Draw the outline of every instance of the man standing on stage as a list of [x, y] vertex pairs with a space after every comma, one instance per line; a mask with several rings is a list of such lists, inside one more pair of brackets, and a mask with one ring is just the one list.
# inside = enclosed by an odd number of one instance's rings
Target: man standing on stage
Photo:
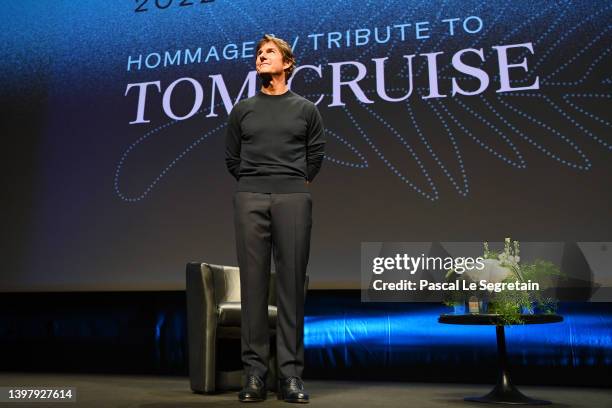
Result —
[[233, 203], [237, 256], [240, 269], [241, 289], [241, 354], [246, 376], [246, 384], [239, 394], [239, 401], [263, 401], [266, 397], [266, 380], [269, 354], [268, 295], [271, 255], [273, 250], [277, 276], [277, 354], [280, 385], [278, 397], [288, 402], [309, 402], [301, 377], [304, 365], [303, 329], [304, 325], [304, 286], [310, 246], [312, 201], [309, 185], [318, 173], [324, 157], [325, 134], [321, 116], [315, 104], [288, 89], [287, 82], [295, 68], [295, 59], [288, 42], [270, 35], [264, 35], [257, 45], [255, 55], [257, 72], [262, 81], [261, 90], [251, 97], [238, 102], [230, 112], [226, 137], [226, 164], [229, 171], [238, 181]]

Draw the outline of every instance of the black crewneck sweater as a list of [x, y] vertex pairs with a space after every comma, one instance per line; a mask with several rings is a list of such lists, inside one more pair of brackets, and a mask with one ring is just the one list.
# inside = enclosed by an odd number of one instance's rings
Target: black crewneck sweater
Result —
[[252, 97], [239, 101], [230, 112], [227, 125], [225, 159], [228, 170], [238, 181], [237, 191], [246, 191], [266, 193], [280, 193], [309, 192], [306, 180], [312, 182], [320, 169], [324, 155], [325, 135], [322, 118], [315, 104], [290, 90], [280, 95], [267, 95], [260, 90]]

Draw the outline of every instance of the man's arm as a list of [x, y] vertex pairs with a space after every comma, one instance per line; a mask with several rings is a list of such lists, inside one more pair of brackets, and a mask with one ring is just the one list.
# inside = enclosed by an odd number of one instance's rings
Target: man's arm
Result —
[[316, 106], [313, 103], [311, 111], [306, 141], [307, 145], [307, 153], [306, 157], [308, 174], [307, 183], [312, 182], [319, 171], [324, 157], [324, 149], [326, 141], [323, 120]]
[[238, 181], [241, 160], [240, 156], [241, 144], [241, 133], [238, 113], [235, 105], [228, 116], [226, 135], [226, 141], [225, 160], [227, 168], [234, 178]]

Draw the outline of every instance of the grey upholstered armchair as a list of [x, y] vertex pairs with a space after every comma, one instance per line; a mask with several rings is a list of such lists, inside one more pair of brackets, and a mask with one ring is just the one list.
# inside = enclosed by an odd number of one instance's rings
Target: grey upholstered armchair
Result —
[[[236, 389], [241, 387], [242, 370], [226, 371], [217, 371], [216, 354], [218, 340], [231, 338], [240, 339], [241, 306], [240, 301], [240, 282], [239, 267], [204, 263], [190, 262], [186, 268], [187, 317], [188, 327], [190, 385], [193, 392], [212, 392], [224, 389]], [[276, 298], [276, 273], [272, 270], [270, 278], [268, 300], [268, 310], [270, 333], [274, 342], [277, 317]], [[268, 378], [269, 390], [276, 387], [277, 367], [275, 353], [271, 353]], [[308, 276], [306, 277], [304, 290], [306, 294], [308, 284]], [[240, 353], [239, 348], [236, 353]]]

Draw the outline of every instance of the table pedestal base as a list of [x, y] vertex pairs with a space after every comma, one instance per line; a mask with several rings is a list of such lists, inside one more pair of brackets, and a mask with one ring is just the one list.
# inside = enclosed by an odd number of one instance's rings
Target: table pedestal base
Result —
[[[438, 319], [439, 323], [454, 324], [496, 325], [496, 331], [497, 348], [498, 360], [498, 369], [497, 382], [494, 388], [486, 395], [479, 397], [465, 397], [464, 400], [474, 402], [518, 405], [544, 405], [551, 404], [551, 401], [532, 399], [524, 395], [513, 385], [509, 375], [505, 337], [504, 322], [498, 314], [451, 315], [443, 314]], [[555, 314], [521, 314], [521, 319], [524, 324], [532, 324], [555, 323], [563, 321], [563, 317]]]
[[488, 403], [507, 404], [522, 405], [546, 405], [551, 404], [551, 401], [534, 399], [528, 397], [523, 394], [509, 382], [505, 386], [502, 384], [498, 384], [487, 394], [480, 397], [464, 397], [465, 401]]
[[485, 396], [479, 397], [465, 397], [464, 401], [487, 403], [509, 404], [520, 405], [547, 405], [552, 403], [546, 400], [542, 400], [532, 399], [526, 396], [519, 392], [511, 394], [498, 393], [497, 391], [493, 391]]
[[519, 391], [512, 383], [508, 370], [504, 325], [497, 325], [496, 330], [498, 361], [499, 362], [497, 383], [491, 392], [481, 397], [464, 397], [465, 401], [489, 403], [525, 405], [544, 405], [551, 404], [551, 401], [533, 399], [526, 396]]

